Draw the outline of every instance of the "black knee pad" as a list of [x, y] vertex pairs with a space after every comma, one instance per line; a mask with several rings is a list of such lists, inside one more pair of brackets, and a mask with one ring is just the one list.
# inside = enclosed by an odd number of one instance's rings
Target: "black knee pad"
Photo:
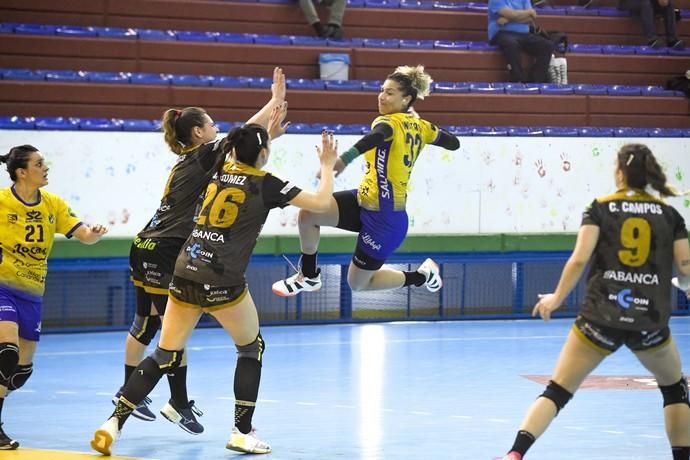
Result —
[[16, 368], [14, 373], [9, 380], [7, 387], [11, 391], [21, 388], [26, 382], [30, 377], [33, 372], [33, 364], [31, 363], [27, 365], [18, 365]]
[[179, 350], [173, 351], [165, 350], [157, 346], [156, 349], [150, 356], [158, 365], [160, 369], [167, 373], [168, 372], [178, 367], [181, 363], [184, 350]]
[[159, 316], [142, 316], [136, 313], [129, 332], [131, 336], [144, 345], [149, 345], [151, 341], [161, 326], [161, 320]]
[[554, 382], [555, 381], [550, 380], [545, 390], [540, 396], [552, 400], [556, 406], [557, 410], [557, 414], [569, 401], [574, 395], [561, 386]]
[[7, 386], [16, 369], [19, 359], [19, 349], [16, 344], [7, 342], [3, 343], [0, 343], [0, 385]]
[[659, 386], [663, 396], [663, 407], [674, 404], [682, 403], [690, 405], [688, 394], [688, 387], [686, 379], [683, 376], [678, 382], [672, 385], [664, 386]]
[[265, 344], [262, 337], [260, 333], [259, 333], [256, 339], [251, 343], [247, 345], [240, 346], [236, 345], [238, 352], [238, 359], [242, 358], [253, 359], [261, 362], [263, 353], [265, 349]]

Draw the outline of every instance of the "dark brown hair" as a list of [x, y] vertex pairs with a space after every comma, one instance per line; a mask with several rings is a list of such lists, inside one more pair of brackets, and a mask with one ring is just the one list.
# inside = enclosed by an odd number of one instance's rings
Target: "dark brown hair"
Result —
[[255, 167], [259, 154], [263, 148], [268, 148], [269, 135], [264, 127], [258, 124], [247, 124], [240, 127], [236, 127], [231, 130], [223, 141], [223, 152], [227, 154], [234, 151], [234, 156], [238, 161]]
[[4, 163], [8, 164], [6, 168], [12, 181], [16, 182], [17, 179], [16, 170], [20, 168], [25, 169], [27, 168], [29, 159], [32, 153], [40, 151], [37, 148], [31, 145], [22, 145], [11, 148], [10, 151], [5, 155], [0, 155], [0, 163]]
[[640, 144], [626, 144], [622, 146], [617, 155], [618, 167], [624, 175], [627, 186], [637, 189], [645, 189], [648, 185], [659, 192], [660, 196], [677, 196], [680, 194], [666, 184], [666, 176], [650, 149], [646, 145]]
[[207, 113], [204, 109], [197, 107], [188, 107], [182, 110], [176, 109], [168, 109], [164, 114], [162, 120], [162, 126], [164, 133], [165, 142], [173, 152], [179, 155], [183, 152], [185, 148], [190, 146], [191, 142], [192, 127], [203, 127], [206, 122]]

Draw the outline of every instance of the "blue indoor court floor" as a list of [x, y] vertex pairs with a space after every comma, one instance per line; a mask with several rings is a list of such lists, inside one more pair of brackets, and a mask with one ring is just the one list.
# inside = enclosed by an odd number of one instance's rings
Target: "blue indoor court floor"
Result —
[[[264, 327], [262, 331], [266, 344], [261, 388], [254, 423], [260, 436], [272, 445], [273, 453], [263, 457], [276, 460], [318, 459], [323, 460], [430, 459], [489, 460], [509, 449], [525, 410], [544, 388], [535, 381], [549, 376], [573, 319], [563, 320], [415, 322]], [[43, 335], [35, 361], [35, 373], [26, 386], [6, 399], [3, 417], [5, 430], [23, 444], [19, 451], [0, 453], [0, 459], [53, 460], [92, 458], [75, 453], [91, 453], [89, 443], [93, 432], [112, 412], [111, 396], [122, 383], [124, 332]], [[527, 455], [527, 460], [660, 460], [672, 458], [664, 432], [661, 394], [629, 350], [624, 349], [605, 360], [589, 383], [594, 388], [581, 390]], [[202, 435], [191, 436], [161, 417], [152, 423], [130, 418], [114, 448], [114, 456], [167, 460], [241, 459], [242, 455], [225, 449], [233, 418], [232, 380], [236, 348], [221, 329], [200, 329], [194, 332], [189, 349], [189, 396], [205, 414], [200, 419], [206, 429]], [[674, 318], [671, 326], [687, 370], [690, 366], [690, 318]], [[167, 380], [163, 379], [151, 395], [156, 413], [168, 398]]]

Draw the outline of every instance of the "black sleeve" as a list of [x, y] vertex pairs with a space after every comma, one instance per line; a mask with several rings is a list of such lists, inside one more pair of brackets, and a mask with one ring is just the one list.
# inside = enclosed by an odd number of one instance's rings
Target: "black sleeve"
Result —
[[436, 140], [432, 144], [442, 147], [448, 150], [457, 150], [460, 146], [459, 140], [456, 136], [445, 130], [438, 127], [439, 133]]
[[583, 213], [581, 225], [595, 225], [601, 227], [601, 204], [595, 199], [585, 210]]
[[262, 193], [264, 204], [268, 210], [277, 207], [283, 208], [289, 204], [288, 202], [291, 200], [301, 192], [300, 188], [290, 183], [277, 178], [269, 173], [267, 173], [263, 180], [263, 188]]
[[196, 153], [199, 163], [205, 172], [218, 167], [218, 160], [223, 158], [221, 144], [223, 140], [218, 140], [200, 146]]
[[389, 124], [381, 122], [377, 124], [362, 138], [354, 145], [358, 152], [363, 153], [381, 144], [385, 139], [390, 138], [393, 134], [393, 129]]
[[684, 219], [680, 214], [675, 208], [671, 207], [672, 212], [675, 223], [673, 231], [674, 231], [674, 240], [686, 239], [688, 238], [688, 234], [684, 220]]

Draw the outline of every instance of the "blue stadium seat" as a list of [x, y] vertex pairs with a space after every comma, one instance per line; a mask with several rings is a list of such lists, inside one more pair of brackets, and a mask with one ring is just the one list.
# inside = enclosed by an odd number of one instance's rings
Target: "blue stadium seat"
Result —
[[328, 38], [327, 41], [329, 47], [363, 47], [364, 39], [360, 38], [346, 38], [336, 39]]
[[290, 36], [284, 35], [254, 35], [254, 44], [277, 45], [291, 45], [291, 40]]
[[43, 73], [46, 80], [55, 81], [87, 81], [87, 73], [82, 71], [66, 70], [38, 70], [37, 73]]
[[575, 89], [570, 85], [566, 85], [546, 83], [540, 85], [540, 90], [541, 94], [559, 95], [564, 94], [573, 94]]
[[230, 43], [247, 43], [245, 44], [253, 43], [255, 35], [254, 34], [240, 33], [234, 33], [220, 32], [216, 37], [217, 42]]
[[586, 44], [573, 44], [569, 46], [569, 50], [574, 53], [602, 54], [602, 45]]
[[682, 56], [690, 56], [690, 48], [685, 48], [687, 49], [681, 50], [668, 49], [668, 53], [669, 55]]
[[621, 10], [615, 7], [598, 7], [598, 12], [599, 16], [606, 17], [621, 17], [630, 16], [630, 12], [626, 10]]
[[637, 86], [625, 85], [612, 85], [608, 87], [608, 94], [611, 95], [637, 96], [641, 95], [641, 88]]
[[566, 14], [574, 16], [598, 16], [598, 10], [594, 9], [585, 8], [580, 6], [566, 6]]
[[362, 91], [362, 81], [358, 80], [324, 80], [325, 87], [327, 90], [344, 91]]
[[220, 121], [222, 122], [216, 122], [216, 126], [217, 126], [220, 133], [228, 133], [232, 128], [236, 127], [240, 127], [244, 125], [246, 123], [242, 122], [226, 122]]
[[107, 27], [93, 27], [99, 37], [115, 38], [120, 39], [136, 39], [138, 36], [137, 31], [131, 28]]
[[433, 4], [434, 9], [446, 10], [455, 11], [467, 11], [467, 4], [450, 1], [438, 0], [440, 1], [434, 1]]
[[170, 76], [165, 74], [143, 73], [132, 73], [130, 80], [132, 84], [149, 85], [166, 85], [170, 84]]
[[215, 42], [217, 33], [213, 32], [191, 31], [175, 31], [176, 40], [181, 41], [208, 42]]
[[0, 116], [0, 129], [18, 129], [23, 130], [34, 129], [35, 127], [34, 119], [30, 117], [4, 116]]
[[539, 14], [550, 15], [565, 15], [567, 14], [566, 9], [566, 7], [553, 6], [546, 6], [538, 8], [536, 10]]
[[390, 9], [395, 8], [399, 8], [399, 0], [365, 0], [365, 6], [368, 8], [386, 8]]
[[347, 0], [347, 7], [360, 8], [365, 7], [365, 1], [363, 0]]
[[0, 23], [0, 33], [14, 33], [14, 25], [11, 23]]
[[381, 80], [366, 80], [362, 81], [362, 91], [379, 92], [381, 89], [382, 84], [383, 86], [383, 81]]
[[626, 45], [602, 45], [602, 54], [614, 54], [629, 55], [636, 54], [636, 48], [638, 47]]
[[[404, 9], [420, 9], [424, 8], [424, 4], [420, 1], [418, 0], [400, 0], [399, 4], [399, 8]], [[432, 5], [429, 6], [432, 7]]]
[[45, 80], [45, 75], [42, 73], [35, 72], [29, 69], [2, 69], [1, 71], [2, 78], [6, 80]]
[[457, 136], [471, 136], [474, 128], [476, 128], [477, 127], [469, 126], [451, 126], [447, 128], [449, 132]]
[[679, 128], [654, 128], [649, 131], [650, 137], [683, 137], [683, 129]]
[[288, 126], [287, 132], [291, 134], [317, 134], [322, 131], [315, 126], [307, 123], [293, 123]]
[[473, 93], [493, 93], [491, 94], [500, 93], [505, 93], [504, 87], [499, 83], [495, 84], [480, 82], [474, 82], [470, 84], [469, 91]]
[[543, 134], [546, 137], [577, 137], [579, 133], [577, 127], [557, 127], [547, 126], [542, 128]]
[[582, 127], [577, 129], [580, 137], [613, 137], [613, 128], [605, 127]]
[[171, 75], [170, 84], [178, 86], [211, 86], [214, 77], [210, 76], [184, 75]]
[[643, 55], [667, 55], [669, 51], [668, 48], [655, 48], [647, 46], [638, 46], [635, 50], [636, 54]]
[[354, 134], [359, 135], [364, 134], [369, 131], [369, 126], [365, 125], [355, 124], [338, 124], [333, 127], [335, 133], [340, 134]]
[[290, 36], [293, 45], [300, 46], [327, 46], [327, 40], [324, 38], [308, 36]]
[[613, 133], [615, 137], [648, 137], [650, 133], [650, 129], [646, 128], [626, 127], [621, 127], [619, 128], [614, 128]]
[[507, 128], [503, 127], [479, 126], [475, 126], [472, 131], [472, 135], [477, 136], [507, 136], [508, 132]]
[[690, 128], [680, 128], [682, 132], [683, 137], [690, 137]]
[[90, 27], [70, 26], [58, 26], [55, 31], [57, 35], [69, 36], [80, 37], [94, 37], [98, 35], [96, 30]]
[[372, 38], [368, 38], [363, 40], [363, 46], [367, 48], [399, 48], [399, 39], [384, 39]]
[[682, 92], [670, 90], [664, 88], [659, 86], [647, 86], [641, 88], [641, 95], [655, 96], [670, 97], [685, 96]]
[[249, 87], [249, 82], [247, 79], [243, 79], [239, 77], [227, 76], [215, 77], [211, 82], [211, 86], [218, 87], [231, 87], [236, 88], [245, 87]]
[[248, 82], [250, 88], [270, 88], [272, 84], [272, 78], [260, 77], [255, 78], [249, 77], [240, 77], [241, 80], [244, 79]]
[[690, 9], [681, 9], [680, 12], [681, 18], [689, 18], [690, 16]]
[[104, 131], [121, 131], [123, 128], [123, 121], [118, 119], [96, 118], [82, 118], [79, 123], [79, 127], [81, 130]]
[[508, 136], [529, 136], [530, 132], [529, 128], [527, 127], [521, 127], [509, 126], [505, 128]]
[[608, 86], [604, 85], [582, 84], [578, 84], [573, 87], [575, 94], [596, 95], [604, 95], [608, 94]]
[[45, 130], [74, 130], [78, 129], [79, 123], [79, 118], [49, 117], [36, 117], [35, 124], [36, 129]]
[[464, 41], [458, 41], [438, 40], [434, 40], [434, 48], [440, 49], [463, 50], [467, 50], [470, 42]]
[[444, 93], [466, 93], [470, 91], [469, 85], [461, 86], [453, 82], [434, 82], [432, 85], [433, 92]]
[[474, 41], [470, 41], [472, 42], [468, 42], [468, 48], [469, 50], [480, 51], [497, 51], [499, 48], [496, 46], [490, 45], [489, 43], [481, 41], [478, 42]]
[[127, 119], [123, 121], [122, 128], [126, 131], [155, 131], [158, 129], [157, 125], [154, 121], [143, 119]]
[[288, 78], [286, 81], [286, 85], [288, 89], [293, 89], [316, 90], [324, 90], [324, 83], [322, 80], [306, 79], [292, 79]]
[[506, 94], [540, 94], [540, 86], [537, 84], [510, 83], [509, 83], [504, 86]]
[[87, 77], [89, 81], [96, 82], [110, 83], [114, 84], [119, 83], [130, 83], [130, 78], [129, 74], [122, 72], [96, 72], [92, 71], [87, 73]]
[[137, 29], [138, 36], [141, 40], [164, 41], [175, 41], [176, 37], [174, 32], [169, 30], [145, 29]]
[[488, 3], [470, 2], [468, 3], [467, 4], [467, 10], [470, 11], [476, 12], [485, 13], [488, 11]]
[[419, 40], [401, 39], [399, 42], [399, 47], [406, 49], [430, 49], [434, 48], [434, 40]]
[[51, 25], [29, 24], [25, 24], [21, 23], [14, 26], [14, 32], [18, 34], [45, 35], [55, 35], [57, 26]]

